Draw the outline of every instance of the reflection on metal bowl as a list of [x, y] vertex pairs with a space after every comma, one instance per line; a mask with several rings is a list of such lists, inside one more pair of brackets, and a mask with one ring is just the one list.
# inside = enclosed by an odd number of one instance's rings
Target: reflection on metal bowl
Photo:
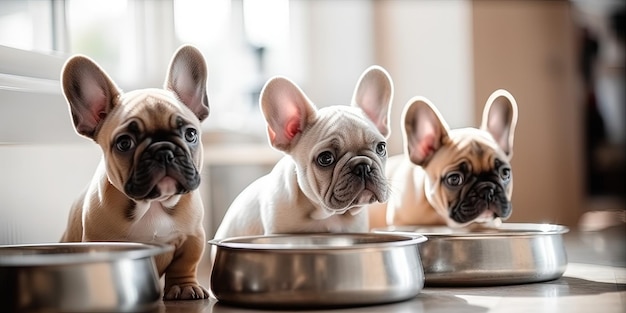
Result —
[[385, 303], [405, 300], [416, 296], [423, 287], [424, 279], [417, 246], [427, 239], [420, 235], [407, 235], [362, 233], [360, 234], [297, 234], [243, 237], [212, 241], [208, 242], [216, 246], [216, 254], [211, 276], [211, 288], [216, 298], [222, 303], [259, 307], [339, 307]]
[[0, 302], [3, 308], [11, 312], [113, 312], [140, 311], [154, 307], [161, 298], [161, 288], [153, 257], [172, 250], [172, 246], [121, 242], [88, 242], [86, 243], [66, 243], [19, 245], [10, 245], [0, 246]]
[[372, 230], [377, 233], [420, 234], [427, 237], [428, 241], [418, 247], [420, 253], [427, 286], [469, 286], [502, 285], [546, 281], [560, 278], [567, 267], [567, 257], [563, 241], [562, 234], [568, 232], [568, 227], [550, 224], [505, 223], [496, 228], [476, 227], [469, 229], [452, 229], [447, 227], [417, 226], [395, 226]]

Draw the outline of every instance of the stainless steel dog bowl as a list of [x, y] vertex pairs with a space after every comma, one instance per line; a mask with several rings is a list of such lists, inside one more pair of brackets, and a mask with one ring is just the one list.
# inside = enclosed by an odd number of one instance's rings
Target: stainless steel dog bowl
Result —
[[159, 278], [153, 256], [173, 250], [172, 246], [134, 243], [102, 242], [66, 243], [0, 246], [0, 302], [4, 311], [17, 312], [117, 312], [142, 311], [154, 307], [162, 296]]
[[567, 267], [567, 257], [561, 234], [568, 232], [568, 227], [550, 224], [504, 223], [500, 227], [494, 228], [479, 227], [470, 229], [453, 229], [446, 227], [399, 226], [372, 230], [378, 233], [423, 234], [429, 239], [419, 249], [427, 286], [468, 286], [501, 285], [546, 281], [560, 278]]
[[216, 246], [216, 254], [211, 276], [211, 287], [215, 297], [222, 303], [258, 307], [305, 307], [309, 308], [354, 306], [401, 301], [416, 296], [423, 287], [424, 278], [417, 246], [427, 239], [419, 234], [409, 236], [390, 234], [363, 233], [359, 234], [338, 234], [298, 234], [242, 237], [212, 241], [208, 242]]

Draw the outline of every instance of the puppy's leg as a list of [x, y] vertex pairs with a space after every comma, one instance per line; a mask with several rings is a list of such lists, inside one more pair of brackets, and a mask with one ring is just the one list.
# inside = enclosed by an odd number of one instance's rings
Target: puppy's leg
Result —
[[205, 299], [209, 297], [209, 292], [204, 287], [200, 286], [197, 280], [197, 268], [202, 256], [205, 243], [205, 234], [203, 232], [197, 236], [188, 236], [180, 245], [176, 245], [175, 253], [172, 261], [165, 271], [165, 300], [173, 300], [180, 299], [184, 300], [191, 299]]
[[83, 233], [82, 216], [82, 203], [83, 202], [79, 201], [73, 205], [68, 218], [68, 224], [66, 229], [61, 238], [60, 242], [81, 242]]

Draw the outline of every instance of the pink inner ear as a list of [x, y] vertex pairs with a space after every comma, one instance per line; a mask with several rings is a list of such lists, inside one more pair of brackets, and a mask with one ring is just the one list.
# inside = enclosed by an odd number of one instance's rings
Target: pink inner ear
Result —
[[300, 124], [298, 118], [293, 118], [289, 120], [285, 126], [285, 135], [287, 139], [289, 141], [293, 139], [300, 131]]
[[421, 159], [425, 159], [427, 158], [432, 154], [433, 154], [436, 148], [435, 145], [435, 138], [434, 134], [426, 134], [428, 135], [424, 135], [418, 144], [417, 149], [417, 151]]

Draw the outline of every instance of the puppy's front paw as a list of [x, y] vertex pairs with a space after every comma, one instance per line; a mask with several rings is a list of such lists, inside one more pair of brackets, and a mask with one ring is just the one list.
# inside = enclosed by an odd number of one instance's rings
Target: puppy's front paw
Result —
[[198, 284], [185, 284], [183, 285], [174, 285], [169, 288], [165, 293], [164, 300], [183, 300], [206, 299], [209, 297], [209, 292], [203, 287]]

